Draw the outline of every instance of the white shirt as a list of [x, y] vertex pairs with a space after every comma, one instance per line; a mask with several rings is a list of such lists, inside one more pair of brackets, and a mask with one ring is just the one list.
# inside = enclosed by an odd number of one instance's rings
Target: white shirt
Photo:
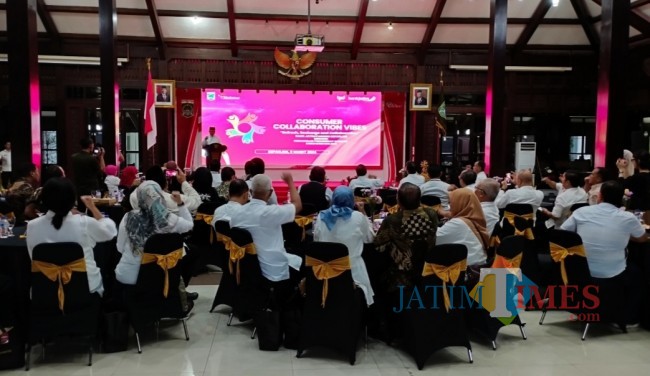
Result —
[[[201, 197], [195, 189], [186, 181], [182, 183], [181, 188], [183, 194], [181, 194], [181, 199], [185, 206], [190, 212], [194, 213], [202, 203]], [[175, 201], [172, 199], [172, 195], [170, 193], [163, 191], [162, 194], [165, 200], [165, 203], [168, 209], [172, 212], [178, 214], [179, 208]], [[139, 208], [137, 197], [137, 189], [131, 193], [131, 195], [129, 199], [132, 207], [135, 210]]]
[[213, 179], [212, 186], [213, 188], [217, 188], [221, 183], [222, 182], [221, 177], [219, 172], [211, 171], [211, 174]]
[[482, 172], [477, 173], [476, 182], [477, 184], [480, 181], [485, 179], [488, 178], [485, 172], [484, 171], [480, 171]]
[[486, 264], [486, 255], [481, 242], [467, 224], [462, 220], [458, 218], [452, 218], [436, 231], [436, 244], [464, 244], [468, 249], [468, 256], [467, 261], [470, 266]]
[[271, 281], [280, 281], [289, 279], [289, 267], [299, 270], [303, 260], [299, 256], [287, 253], [284, 247], [284, 242], [281, 225], [295, 220], [295, 208], [294, 204], [278, 205], [268, 205], [263, 201], [253, 198], [250, 202], [234, 213], [230, 219], [231, 228], [237, 227], [249, 231], [256, 247], [257, 255], [263, 276]]
[[[267, 204], [272, 205], [278, 205], [278, 199], [275, 191], [274, 189], [267, 203]], [[249, 195], [252, 200], [252, 180], [246, 180], [246, 182], [249, 188]]]
[[497, 208], [504, 209], [509, 204], [527, 204], [532, 205], [533, 213], [536, 213], [542, 202], [545, 194], [531, 186], [523, 186], [516, 189], [511, 189], [502, 194], [500, 193], [495, 200]]
[[435, 178], [426, 182], [420, 186], [421, 196], [430, 195], [440, 198], [442, 206], [444, 210], [449, 210], [449, 192], [448, 190], [449, 184], [440, 180], [439, 178]]
[[588, 199], [589, 205], [597, 205], [598, 203], [598, 198], [602, 184], [603, 183], [599, 183], [592, 186], [591, 186], [590, 190], [588, 194]]
[[105, 185], [106, 184], [108, 191], [110, 197], [115, 197], [116, 193], [120, 190], [119, 189], [120, 178], [116, 176], [111, 175], [107, 175], [104, 181]]
[[374, 292], [371, 285], [366, 267], [362, 257], [364, 243], [372, 243], [374, 239], [374, 234], [372, 230], [372, 226], [368, 218], [359, 212], [355, 211], [349, 219], [338, 219], [333, 228], [329, 230], [325, 222], [321, 220], [317, 220], [314, 225], [314, 240], [322, 242], [334, 242], [344, 244], [348, 249], [350, 260], [352, 277], [355, 283], [363, 290], [366, 300], [367, 305], [370, 306], [374, 301]]
[[631, 237], [640, 237], [645, 234], [645, 230], [635, 216], [631, 213], [623, 211], [608, 203], [601, 203], [593, 206], [583, 207], [574, 212], [561, 227], [564, 230], [576, 232], [581, 236], [587, 255], [587, 260], [592, 277], [599, 278], [610, 278], [618, 275], [626, 269], [625, 249]]
[[494, 227], [500, 221], [499, 211], [497, 207], [494, 202], [481, 202], [481, 206], [483, 210], [484, 216], [486, 220], [486, 227], [488, 235], [492, 235]]
[[12, 151], [8, 150], [4, 149], [4, 150], [0, 151], [1, 171], [6, 172], [10, 172], [12, 171], [11, 152]]
[[103, 218], [99, 220], [83, 215], [74, 215], [70, 213], [65, 217], [59, 230], [55, 229], [51, 222], [55, 214], [50, 210], [46, 214], [29, 222], [26, 231], [27, 236], [26, 241], [30, 259], [34, 248], [37, 244], [46, 243], [71, 242], [80, 244], [83, 249], [89, 288], [90, 293], [98, 292], [100, 295], [104, 292], [102, 281], [101, 272], [94, 259], [93, 249], [98, 242], [103, 242], [111, 240], [117, 235], [117, 231], [115, 223], [110, 218]]
[[546, 222], [547, 229], [555, 226], [555, 228], [559, 228], [570, 215], [570, 210], [571, 206], [577, 203], [586, 203], [588, 198], [587, 193], [582, 188], [579, 187], [575, 188], [570, 188], [559, 194], [556, 199], [552, 212], [553, 217], [557, 217], [558, 219], [549, 218]]
[[[136, 255], [133, 254], [132, 246], [128, 235], [126, 226], [128, 218], [134, 211], [127, 213], [121, 222], [119, 228], [117, 240], [117, 249], [122, 255], [120, 260], [115, 270], [116, 277], [117, 281], [127, 285], [136, 285], [142, 258], [142, 254]], [[178, 215], [173, 213], [169, 215], [168, 220], [169, 226], [163, 229], [162, 233], [186, 233], [193, 229], [193, 218], [184, 204], [178, 211]]]
[[352, 179], [349, 184], [349, 188], [353, 190], [357, 188], [380, 188], [384, 186], [384, 181], [380, 179], [371, 179], [366, 176], [360, 176], [355, 179]]
[[[203, 139], [202, 144], [203, 147], [217, 143], [221, 144], [221, 141], [219, 137], [215, 135], [216, 136], [210, 136], [208, 135]], [[207, 157], [207, 152], [204, 148], [202, 151], [202, 155], [203, 157]]]
[[405, 183], [411, 183], [419, 187], [424, 184], [424, 177], [419, 174], [415, 173], [417, 174], [408, 174], [407, 176], [400, 180], [399, 187], [400, 187]]
[[213, 227], [217, 221], [227, 221], [229, 222], [233, 214], [234, 213], [239, 210], [243, 207], [240, 203], [233, 201], [229, 201], [227, 204], [219, 206], [215, 211], [213, 216], [212, 225]]

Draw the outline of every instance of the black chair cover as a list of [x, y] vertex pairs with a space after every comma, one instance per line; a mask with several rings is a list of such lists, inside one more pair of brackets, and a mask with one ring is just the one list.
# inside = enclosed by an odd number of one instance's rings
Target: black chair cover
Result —
[[393, 189], [379, 189], [377, 194], [382, 198], [383, 203], [391, 207], [397, 205], [397, 190]]
[[422, 196], [420, 200], [422, 204], [429, 206], [432, 206], [441, 205], [441, 200], [439, 197], [431, 195], [424, 195], [426, 196]]
[[[226, 305], [230, 307], [234, 307], [237, 290], [237, 286], [235, 276], [230, 273], [229, 268], [229, 251], [225, 249], [223, 243], [215, 240], [214, 247], [212, 248], [216, 255], [217, 261], [216, 259], [217, 264], [222, 270], [222, 277], [210, 310], [211, 313], [218, 305]], [[228, 221], [217, 221], [215, 224], [216, 233], [231, 238], [231, 233], [229, 223]]]

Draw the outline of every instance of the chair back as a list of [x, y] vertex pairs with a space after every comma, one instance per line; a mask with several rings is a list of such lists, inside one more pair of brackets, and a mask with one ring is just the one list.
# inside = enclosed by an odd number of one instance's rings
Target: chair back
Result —
[[[247, 252], [239, 262], [239, 283], [237, 287], [236, 310], [240, 312], [247, 313], [251, 316], [259, 309], [261, 309], [267, 300], [268, 293], [265, 287], [265, 279], [262, 274], [257, 255]], [[231, 230], [231, 239], [237, 246], [245, 248], [255, 246], [251, 234], [246, 230], [241, 228], [233, 227]], [[233, 265], [233, 272], [236, 273], [236, 265]]]
[[[466, 246], [462, 244], [444, 244], [440, 245], [437, 245], [426, 253], [424, 260], [425, 263], [443, 266], [451, 266], [467, 259], [467, 255], [468, 251]], [[434, 285], [438, 285], [442, 284], [442, 280], [434, 274], [422, 278], [422, 283], [427, 286], [430, 282]], [[462, 284], [465, 279], [465, 268], [463, 268], [456, 283], [457, 284]]]
[[10, 204], [6, 199], [7, 198], [2, 197], [1, 199], [0, 197], [0, 214], [5, 215], [6, 215], [13, 212], [13, 209]]
[[[564, 267], [566, 274], [568, 284], [577, 285], [581, 287], [592, 283], [592, 280], [586, 257], [572, 252], [584, 247], [581, 237], [576, 233], [568, 231], [555, 229], [548, 231], [548, 237], [551, 248], [551, 254], [553, 259], [553, 245], [555, 244], [567, 250], [571, 253], [564, 258]], [[553, 279], [550, 283], [560, 286], [564, 284], [562, 273], [562, 262], [554, 260], [554, 268]]]
[[372, 189], [369, 187], [356, 187], [353, 192], [354, 196], [357, 197], [364, 197], [364, 190]]
[[578, 209], [582, 207], [589, 206], [589, 203], [575, 203], [577, 204], [573, 204], [570, 208], [570, 212], [572, 213]]
[[381, 197], [384, 204], [390, 207], [397, 205], [397, 190], [393, 189], [379, 189], [377, 194]]
[[508, 236], [502, 239], [496, 250], [496, 255], [495, 260], [492, 265], [495, 267], [522, 268], [522, 264], [524, 256], [524, 250], [526, 246], [526, 239], [522, 236]]
[[441, 200], [439, 197], [432, 195], [423, 195], [420, 200], [421, 204], [431, 207], [434, 206], [441, 205]]
[[235, 276], [230, 273], [230, 252], [226, 248], [224, 243], [231, 239], [231, 234], [229, 222], [221, 220], [215, 223], [214, 228], [217, 235], [215, 243], [212, 246], [212, 252], [215, 252], [216, 263], [222, 270], [222, 277], [211, 308], [211, 313], [219, 304], [224, 304], [233, 307], [235, 304], [235, 299], [237, 292], [237, 286]]
[[532, 205], [528, 204], [509, 204], [505, 207], [504, 212], [510, 212], [516, 215], [522, 216], [523, 215], [529, 214], [533, 214], [533, 210]]
[[199, 213], [213, 215], [213, 214], [217, 208], [226, 203], [224, 199], [220, 197], [217, 201], [213, 201], [203, 202], [197, 209], [197, 213]]
[[301, 216], [305, 216], [312, 215], [318, 212], [317, 208], [314, 204], [308, 203], [303, 203], [302, 206], [303, 207], [300, 213]]
[[533, 230], [534, 226], [534, 215], [532, 206], [529, 204], [508, 204], [504, 210], [503, 219], [501, 222], [501, 231], [499, 235], [500, 238], [504, 238], [511, 235], [522, 235], [530, 240], [534, 240]]

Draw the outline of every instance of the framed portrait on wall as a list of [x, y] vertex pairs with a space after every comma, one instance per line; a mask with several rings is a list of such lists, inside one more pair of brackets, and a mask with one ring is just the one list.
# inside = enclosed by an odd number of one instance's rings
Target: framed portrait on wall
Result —
[[155, 96], [155, 106], [163, 108], [175, 108], [175, 81], [171, 80], [153, 80]]
[[416, 83], [412, 83], [410, 86], [410, 105], [409, 107], [411, 111], [430, 111], [432, 108], [432, 96], [433, 86], [432, 84]]

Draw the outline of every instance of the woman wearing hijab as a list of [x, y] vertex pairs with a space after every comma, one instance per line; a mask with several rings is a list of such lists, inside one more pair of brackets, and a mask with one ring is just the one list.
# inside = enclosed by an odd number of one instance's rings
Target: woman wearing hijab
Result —
[[208, 168], [204, 167], [199, 167], [192, 175], [193, 179], [192, 186], [198, 193], [203, 203], [210, 202], [219, 202], [219, 196], [215, 188], [212, 187], [213, 179], [212, 174]]
[[120, 184], [121, 179], [118, 176], [119, 171], [117, 165], [107, 165], [104, 171], [106, 175], [104, 183], [107, 187], [109, 197], [115, 197], [119, 189], [118, 187]]
[[104, 218], [94, 204], [91, 196], [81, 196], [81, 199], [92, 216], [74, 215], [71, 212], [77, 197], [73, 183], [65, 178], [52, 178], [44, 185], [41, 196], [44, 205], [48, 210], [46, 214], [29, 222], [26, 230], [27, 236], [26, 241], [29, 254], [31, 258], [34, 247], [40, 243], [71, 242], [80, 244], [83, 248], [90, 293], [96, 292], [101, 295], [104, 290], [100, 270], [95, 261], [93, 249], [98, 242], [104, 242], [113, 239], [117, 233], [115, 224], [110, 218]]
[[122, 171], [119, 185], [120, 189], [128, 189], [135, 185], [137, 185], [138, 181], [136, 179], [138, 172], [137, 168], [134, 166], [128, 166]]
[[[193, 220], [189, 211], [178, 194], [172, 195], [172, 199], [176, 202], [179, 208], [178, 215], [172, 213], [166, 206], [161, 187], [155, 181], [146, 181], [140, 185], [134, 193], [137, 197], [138, 209], [129, 212], [121, 222], [119, 228], [117, 242], [117, 249], [122, 255], [115, 271], [117, 281], [125, 285], [135, 285], [137, 281], [145, 243], [150, 236], [160, 233], [185, 233], [193, 229]], [[185, 297], [180, 297], [184, 301]]]
[[368, 307], [373, 304], [374, 293], [371, 286], [365, 264], [361, 256], [363, 249], [364, 243], [371, 243], [374, 238], [371, 224], [366, 216], [359, 212], [354, 210], [354, 197], [353, 192], [349, 187], [341, 186], [336, 188], [333, 194], [331, 208], [321, 211], [314, 226], [314, 241], [343, 243], [348, 249], [350, 260], [352, 277], [356, 284], [363, 290]]
[[487, 255], [486, 250], [488, 246], [489, 237], [486, 228], [486, 221], [479, 201], [475, 194], [472, 190], [464, 189], [458, 189], [450, 192], [450, 197], [451, 219], [438, 229], [437, 238], [437, 244], [464, 244], [468, 249], [468, 257], [467, 262], [468, 266], [477, 266], [484, 265], [487, 260]]

